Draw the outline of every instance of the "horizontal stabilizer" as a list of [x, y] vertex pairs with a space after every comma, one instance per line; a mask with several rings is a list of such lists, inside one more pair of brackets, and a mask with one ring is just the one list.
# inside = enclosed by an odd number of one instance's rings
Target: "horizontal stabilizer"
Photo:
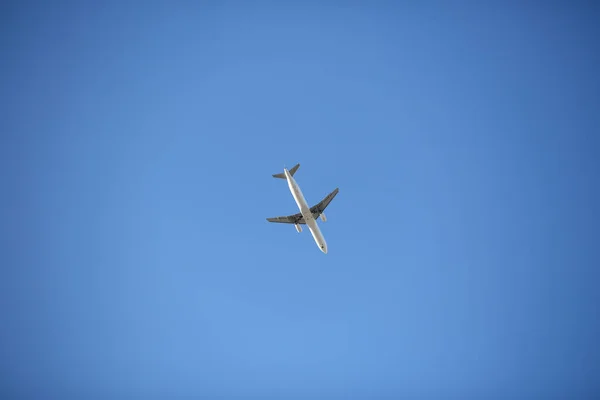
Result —
[[[298, 169], [300, 165], [298, 162], [293, 168], [289, 170], [290, 175], [293, 176]], [[274, 174], [273, 177], [283, 179], [287, 179], [285, 173], [281, 173], [277, 174]]]

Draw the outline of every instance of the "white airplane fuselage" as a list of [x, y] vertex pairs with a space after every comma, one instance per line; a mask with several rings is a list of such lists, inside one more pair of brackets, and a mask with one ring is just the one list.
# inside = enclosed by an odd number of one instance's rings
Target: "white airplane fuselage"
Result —
[[286, 177], [288, 185], [292, 194], [307, 225], [316, 243], [322, 252], [327, 253], [327, 245], [318, 225], [310, 210], [310, 207], [306, 201], [296, 181], [287, 169], [283, 169]]

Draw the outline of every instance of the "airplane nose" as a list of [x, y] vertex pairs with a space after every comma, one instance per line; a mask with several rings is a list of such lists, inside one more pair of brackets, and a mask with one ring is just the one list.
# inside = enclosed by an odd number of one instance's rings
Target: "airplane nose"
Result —
[[323, 253], [327, 254], [327, 246], [325, 245], [321, 245], [320, 247]]

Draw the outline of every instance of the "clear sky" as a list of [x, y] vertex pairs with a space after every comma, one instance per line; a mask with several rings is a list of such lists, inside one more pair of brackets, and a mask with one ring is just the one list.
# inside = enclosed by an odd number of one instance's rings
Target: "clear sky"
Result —
[[[348, 399], [401, 398], [597, 398], [600, 394], [600, 245], [599, 241], [600, 9], [596, 2], [320, 1], [5, 2], [0, 7], [0, 205], [0, 394], [3, 399], [92, 398]], [[330, 250], [322, 254], [307, 231], [298, 234], [292, 225], [270, 224], [264, 218], [298, 212], [285, 182], [270, 176], [301, 162], [296, 178], [310, 204], [315, 204], [337, 186], [341, 190], [327, 210], [328, 222], [320, 224]]]

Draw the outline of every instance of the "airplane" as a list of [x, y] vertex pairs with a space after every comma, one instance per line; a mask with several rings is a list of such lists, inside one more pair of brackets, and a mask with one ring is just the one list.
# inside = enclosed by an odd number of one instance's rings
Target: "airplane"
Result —
[[301, 212], [293, 215], [270, 218], [266, 220], [270, 222], [294, 224], [298, 233], [302, 232], [302, 227], [299, 225], [307, 225], [316, 243], [322, 252], [327, 254], [327, 244], [317, 224], [316, 219], [320, 217], [323, 222], [327, 220], [324, 211], [328, 205], [339, 192], [339, 188], [337, 188], [316, 205], [310, 208], [293, 176], [301, 164], [297, 164], [288, 171], [285, 167], [283, 173], [273, 174], [274, 178], [286, 179], [291, 192]]

